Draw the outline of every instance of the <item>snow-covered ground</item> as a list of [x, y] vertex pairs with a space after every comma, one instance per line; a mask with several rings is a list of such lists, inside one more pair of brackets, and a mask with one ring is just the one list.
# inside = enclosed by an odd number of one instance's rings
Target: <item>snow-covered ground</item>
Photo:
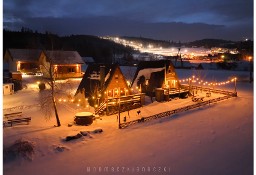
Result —
[[[3, 166], [4, 175], [15, 174], [34, 174], [43, 175], [70, 174], [74, 175], [85, 174], [149, 174], [210, 175], [253, 174], [253, 85], [246, 81], [238, 81], [249, 77], [249, 72], [214, 71], [206, 70], [197, 71], [189, 70], [177, 70], [178, 77], [181, 79], [193, 76], [199, 76], [208, 81], [225, 81], [231, 77], [238, 77], [237, 85], [238, 97], [226, 100], [216, 104], [177, 114], [164, 118], [131, 126], [125, 129], [119, 130], [116, 115], [102, 117], [89, 126], [77, 126], [67, 127], [73, 121], [75, 113], [87, 110], [93, 112], [93, 108], [82, 108], [68, 102], [58, 102], [58, 109], [62, 127], [53, 127], [57, 124], [54, 118], [46, 120], [39, 108], [38, 103], [39, 92], [28, 77], [27, 82], [27, 88], [12, 95], [3, 97], [3, 113], [22, 111], [24, 116], [32, 117], [31, 125], [22, 125], [3, 128], [3, 145], [5, 149], [20, 137], [35, 144], [35, 154], [32, 162], [19, 159], [4, 161]], [[140, 108], [142, 117], [158, 113], [193, 103], [189, 97], [188, 99], [176, 99], [166, 103], [151, 102], [148, 99], [146, 105]], [[92, 134], [67, 142], [63, 140], [69, 135], [74, 135], [81, 131], [89, 131], [102, 127], [103, 133]], [[64, 82], [68, 88], [72, 86], [73, 92], [79, 84], [79, 79], [71, 83]], [[224, 86], [220, 86], [217, 88], [234, 91], [234, 82]], [[131, 110], [129, 121], [138, 118], [136, 110]], [[122, 71], [131, 72], [131, 68], [122, 66]], [[127, 112], [123, 112], [121, 118], [127, 116]]]

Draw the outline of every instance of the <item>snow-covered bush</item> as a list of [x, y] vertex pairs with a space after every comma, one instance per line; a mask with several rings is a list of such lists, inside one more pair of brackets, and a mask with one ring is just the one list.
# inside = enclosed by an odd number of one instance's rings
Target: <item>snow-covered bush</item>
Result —
[[15, 141], [14, 144], [4, 150], [4, 160], [10, 160], [14, 159], [19, 158], [30, 161], [34, 160], [33, 159], [33, 157], [35, 153], [35, 143], [27, 140], [21, 139], [19, 139]]

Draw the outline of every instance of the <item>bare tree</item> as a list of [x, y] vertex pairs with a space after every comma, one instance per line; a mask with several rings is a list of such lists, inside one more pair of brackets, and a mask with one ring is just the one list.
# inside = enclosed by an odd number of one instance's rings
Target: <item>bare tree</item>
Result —
[[41, 91], [39, 96], [40, 100], [41, 109], [44, 113], [46, 117], [47, 118], [49, 119], [51, 117], [53, 108], [56, 119], [57, 125], [58, 127], [62, 125], [61, 124], [60, 122], [57, 108], [56, 99], [57, 88], [55, 80], [56, 73], [54, 70], [52, 61], [50, 56], [49, 60], [49, 64], [46, 59], [44, 64], [41, 64], [42, 67], [40, 68], [44, 69], [44, 74], [48, 77], [42, 79], [42, 83], [49, 85], [50, 89]]

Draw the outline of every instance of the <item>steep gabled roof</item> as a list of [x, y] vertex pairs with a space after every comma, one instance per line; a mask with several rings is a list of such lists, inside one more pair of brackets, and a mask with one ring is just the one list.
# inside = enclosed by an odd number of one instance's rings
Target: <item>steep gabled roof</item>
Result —
[[40, 54], [43, 51], [36, 49], [9, 49], [5, 51], [8, 52], [9, 52], [10, 55], [13, 60], [18, 61], [35, 62], [37, 62], [39, 58]]
[[158, 61], [143, 61], [139, 62], [138, 66], [133, 79], [132, 84], [133, 85], [135, 80], [136, 80], [137, 77], [139, 72], [144, 69], [153, 68], [163, 68], [165, 65], [166, 69], [166, 72], [168, 68], [171, 64], [172, 68], [173, 66], [170, 60], [160, 60]]
[[53, 64], [84, 64], [84, 63], [81, 57], [77, 51], [65, 51], [60, 50], [56, 51], [44, 51], [45, 54], [47, 58], [47, 61], [51, 60]]
[[[109, 65], [103, 64], [90, 64], [92, 65], [88, 65], [88, 66], [81, 82], [80, 83], [76, 92], [76, 94], [80, 92], [82, 92], [83, 89], [85, 89], [85, 92], [86, 96], [90, 96], [90, 92], [91, 94], [95, 89], [98, 85], [98, 87], [100, 91], [104, 91], [108, 86], [111, 80], [114, 75], [116, 68], [117, 70], [118, 65], [116, 64]], [[91, 78], [91, 75], [96, 74], [100, 75], [100, 67], [105, 65], [104, 82], [102, 89], [100, 89], [100, 77], [98, 78]]]

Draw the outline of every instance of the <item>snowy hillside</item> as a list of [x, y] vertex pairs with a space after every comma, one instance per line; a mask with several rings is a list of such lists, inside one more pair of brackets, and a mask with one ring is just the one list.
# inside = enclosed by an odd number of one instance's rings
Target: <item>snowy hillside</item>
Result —
[[[4, 154], [3, 171], [4, 175], [15, 175], [19, 174], [34, 175], [59, 175], [68, 174], [72, 175], [89, 174], [160, 174], [191, 175], [228, 175], [241, 174], [246, 175], [253, 174], [253, 84], [248, 83], [249, 72], [192, 70], [176, 70], [179, 78], [183, 79], [195, 75], [207, 81], [225, 81], [231, 77], [238, 77], [237, 86], [238, 97], [230, 99], [193, 110], [184, 112], [160, 119], [134, 125], [122, 130], [118, 129], [117, 115], [100, 117], [89, 126], [76, 126], [68, 127], [68, 124], [73, 122], [75, 113], [82, 111], [94, 111], [91, 107], [82, 108], [67, 102], [57, 102], [62, 127], [54, 127], [56, 123], [54, 117], [46, 120], [39, 108], [38, 103], [39, 92], [37, 86], [33, 86], [31, 81], [27, 78], [27, 88], [12, 95], [3, 97], [3, 113], [22, 111], [23, 115], [31, 117], [33, 121], [28, 125], [21, 125], [3, 128], [3, 140]], [[166, 103], [152, 102], [147, 98], [147, 104], [140, 108], [143, 117], [192, 103], [191, 98], [185, 99], [176, 99]], [[33, 161], [28, 161], [21, 158], [14, 158], [7, 154], [7, 148], [20, 138], [33, 143], [35, 148], [35, 154], [31, 157]], [[81, 131], [92, 131], [98, 128], [104, 129], [102, 133], [91, 133], [78, 139], [67, 142], [65, 140], [66, 136], [75, 135]], [[71, 94], [79, 84], [79, 79], [65, 83]], [[125, 115], [128, 121], [138, 118], [136, 109], [130, 111], [130, 119], [127, 115], [127, 112], [121, 113], [121, 120]], [[132, 67], [121, 67], [126, 77], [132, 77]], [[234, 91], [234, 82], [224, 86], [220, 86], [217, 88]]]

